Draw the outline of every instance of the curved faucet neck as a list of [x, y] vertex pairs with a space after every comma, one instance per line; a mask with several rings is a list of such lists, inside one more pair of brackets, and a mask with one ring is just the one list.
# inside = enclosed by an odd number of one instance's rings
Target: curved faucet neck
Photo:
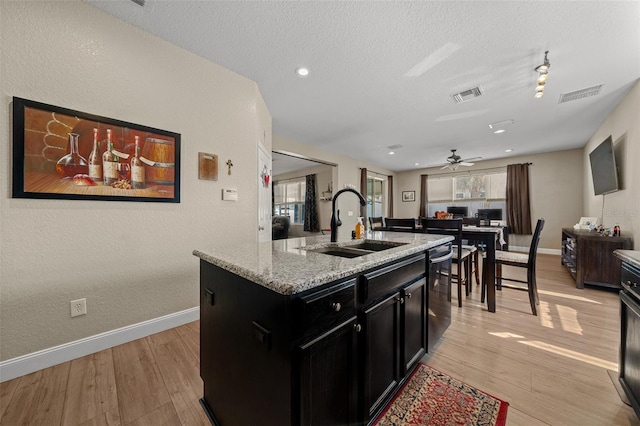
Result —
[[361, 206], [365, 206], [366, 202], [365, 198], [359, 192], [352, 188], [345, 188], [340, 190], [334, 195], [332, 200], [332, 204], [331, 229], [331, 242], [337, 242], [337, 227], [342, 225], [339, 216], [339, 211], [336, 211], [336, 202], [339, 195], [345, 192], [350, 192], [355, 194], [359, 199]]

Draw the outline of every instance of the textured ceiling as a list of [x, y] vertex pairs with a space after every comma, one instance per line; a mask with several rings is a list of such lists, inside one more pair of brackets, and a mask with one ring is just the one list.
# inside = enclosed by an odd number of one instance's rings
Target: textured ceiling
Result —
[[[92, 5], [257, 82], [273, 118], [273, 133], [398, 171], [443, 164], [454, 147], [463, 158], [480, 157], [486, 159], [582, 147], [640, 76], [640, 1], [412, 1], [408, 2], [364, 1], [173, 1], [147, 0], [143, 8], [129, 0], [87, 1]], [[550, 72], [543, 99], [534, 99], [535, 67], [543, 62], [545, 50], [549, 50]], [[600, 95], [559, 104], [559, 95], [604, 83]], [[450, 95], [479, 86], [483, 95], [456, 105]], [[488, 124], [506, 120], [515, 120], [505, 133], [494, 135]], [[306, 79], [298, 78], [293, 71], [302, 64], [312, 71]], [[392, 156], [387, 153], [393, 145], [401, 145]]]

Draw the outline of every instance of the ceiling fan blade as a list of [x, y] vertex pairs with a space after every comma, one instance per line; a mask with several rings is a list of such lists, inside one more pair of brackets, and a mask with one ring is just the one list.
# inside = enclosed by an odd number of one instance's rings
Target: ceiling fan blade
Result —
[[444, 166], [440, 169], [443, 170], [448, 168], [452, 165], [448, 164]]
[[471, 157], [473, 158], [467, 158], [460, 161], [464, 162], [471, 162], [482, 159], [482, 157]]
[[459, 164], [463, 166], [472, 166], [476, 163], [468, 162], [463, 162], [465, 161], [458, 163]]

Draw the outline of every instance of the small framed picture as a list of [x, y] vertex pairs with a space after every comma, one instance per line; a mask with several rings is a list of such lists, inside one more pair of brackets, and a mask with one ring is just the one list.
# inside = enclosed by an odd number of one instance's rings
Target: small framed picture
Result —
[[402, 191], [402, 201], [405, 202], [414, 202], [415, 200], [415, 191]]

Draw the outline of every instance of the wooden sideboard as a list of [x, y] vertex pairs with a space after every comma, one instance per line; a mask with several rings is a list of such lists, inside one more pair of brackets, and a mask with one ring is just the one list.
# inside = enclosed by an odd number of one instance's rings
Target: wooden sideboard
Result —
[[617, 249], [629, 250], [633, 248], [632, 238], [626, 237], [603, 236], [596, 232], [584, 230], [575, 230], [571, 228], [562, 228], [562, 252], [561, 261], [575, 280], [577, 288], [584, 288], [585, 284], [620, 289], [620, 275], [621, 261], [613, 255], [613, 251]]

